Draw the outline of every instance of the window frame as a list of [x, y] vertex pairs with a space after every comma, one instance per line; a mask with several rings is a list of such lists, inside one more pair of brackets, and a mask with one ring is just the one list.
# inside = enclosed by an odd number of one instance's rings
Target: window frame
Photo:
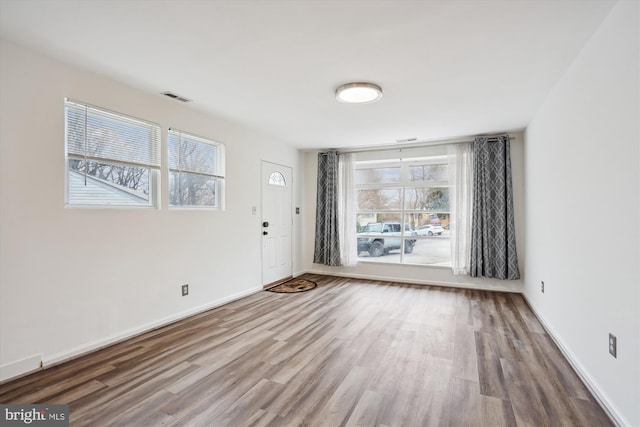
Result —
[[[398, 265], [424, 266], [431, 268], [450, 268], [450, 254], [447, 261], [435, 263], [412, 262], [407, 260], [411, 254], [405, 254], [405, 241], [410, 240], [421, 241], [432, 237], [413, 235], [407, 234], [407, 227], [411, 226], [408, 217], [413, 214], [424, 214], [427, 219], [432, 215], [446, 215], [450, 220], [450, 205], [445, 209], [411, 209], [406, 204], [407, 192], [413, 189], [434, 188], [446, 188], [448, 196], [449, 183], [448, 176], [443, 180], [426, 180], [412, 181], [411, 167], [443, 164], [448, 166], [448, 160], [445, 154], [435, 150], [431, 153], [427, 152], [415, 157], [401, 156], [396, 153], [391, 153], [385, 158], [384, 153], [375, 154], [373, 159], [367, 159], [366, 154], [364, 159], [356, 159], [354, 167], [355, 170], [400, 168], [400, 177], [398, 181], [388, 182], [366, 182], [354, 183], [354, 188], [356, 199], [356, 224], [360, 227], [366, 225], [358, 222], [360, 215], [372, 215], [387, 214], [391, 216], [398, 216], [399, 220], [387, 220], [391, 222], [400, 222], [400, 256], [398, 261], [393, 261], [375, 258], [361, 257], [359, 252], [357, 258], [358, 262], [372, 263], [384, 263]], [[399, 200], [395, 203], [397, 207], [386, 208], [360, 208], [359, 190], [398, 190]], [[376, 237], [363, 234], [356, 237]], [[423, 224], [419, 224], [412, 231], [417, 233], [417, 228]]]
[[[160, 125], [154, 122], [67, 97], [64, 97], [64, 159], [65, 163], [64, 198], [64, 207], [72, 209], [160, 209], [160, 186], [162, 134]], [[148, 203], [144, 204], [102, 203], [73, 203], [70, 199], [71, 195], [70, 184], [70, 174], [73, 170], [70, 166], [71, 160], [100, 163], [114, 167], [134, 167], [148, 170]], [[90, 109], [105, 117], [112, 116], [116, 121], [136, 123], [149, 128], [148, 152], [149, 162], [143, 162], [106, 156], [92, 156], [87, 154], [87, 121], [88, 113]], [[72, 152], [70, 145], [70, 125], [69, 112], [70, 108], [85, 110], [85, 121], [83, 130], [85, 137], [84, 155]], [[85, 183], [86, 177], [99, 180], [84, 171]], [[123, 186], [119, 190], [127, 192], [134, 190]], [[114, 183], [106, 183], [113, 186], [119, 185]]]
[[[226, 161], [226, 147], [224, 143], [213, 139], [204, 137], [176, 128], [170, 127], [167, 132], [167, 205], [170, 210], [206, 210], [225, 211], [225, 206]], [[215, 205], [182, 204], [172, 204], [172, 173], [182, 173], [207, 177], [215, 180]], [[200, 144], [206, 144], [216, 148], [215, 171], [211, 173], [200, 171], [191, 170], [186, 168], [172, 167], [171, 156], [171, 141], [172, 135], [178, 137], [181, 144], [183, 137], [191, 141]]]

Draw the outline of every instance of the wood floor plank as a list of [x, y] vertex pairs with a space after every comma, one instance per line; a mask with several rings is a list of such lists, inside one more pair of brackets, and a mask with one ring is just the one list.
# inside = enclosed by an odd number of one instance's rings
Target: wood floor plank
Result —
[[304, 381], [293, 386], [299, 390], [287, 395], [286, 401], [282, 400], [283, 394], [277, 402], [282, 408], [280, 412], [286, 425], [313, 425], [322, 421], [325, 415], [322, 410], [347, 376], [354, 368], [358, 353], [343, 345], [338, 347], [327, 357], [322, 357], [325, 361], [321, 368], [316, 370], [305, 370], [303, 375]]
[[383, 407], [383, 400], [384, 396], [379, 393], [369, 390], [365, 390], [356, 403], [353, 410], [346, 423], [346, 427], [361, 427], [376, 426], [380, 424], [379, 415], [380, 408]]
[[[105, 425], [108, 426], [124, 426], [137, 424], [140, 425], [157, 425], [161, 422], [168, 423], [174, 421], [173, 417], [160, 411], [149, 408], [158, 408], [158, 407], [174, 398], [174, 395], [161, 388], [160, 390], [142, 399], [138, 404], [119, 414], [109, 418]], [[97, 420], [88, 419], [81, 422], [89, 425], [95, 425]], [[103, 424], [102, 419], [96, 423]]]
[[479, 392], [484, 396], [488, 396], [506, 400], [509, 400], [509, 393], [502, 368], [501, 360], [497, 357], [487, 358], [478, 356], [477, 360], [478, 362]]
[[449, 386], [449, 394], [443, 418], [440, 423], [441, 426], [460, 427], [482, 426], [482, 415], [480, 405], [480, 399], [479, 386], [476, 381], [472, 381], [455, 376], [451, 376]]
[[287, 359], [283, 360], [277, 365], [279, 369], [275, 373], [270, 379], [275, 382], [281, 384], [286, 384], [299, 372], [321, 353], [327, 351], [331, 352], [335, 348], [341, 345], [339, 340], [328, 335], [326, 335], [309, 346], [296, 346], [297, 351], [292, 356]]
[[111, 365], [102, 365], [89, 372], [85, 371], [54, 384], [34, 390], [30, 393], [25, 394], [13, 401], [17, 403], [23, 403], [36, 402], [40, 403], [49, 402], [55, 399], [60, 394], [66, 391], [91, 380], [93, 378], [102, 374], [117, 369]]
[[501, 360], [511, 403], [517, 422], [517, 426], [538, 427], [550, 427], [554, 425], [553, 421], [549, 417], [539, 394], [536, 381], [523, 362]]
[[261, 380], [253, 387], [222, 412], [216, 419], [211, 420], [211, 425], [219, 425], [238, 426], [242, 425], [246, 422], [248, 424], [257, 423], [259, 419], [266, 412], [262, 408], [274, 399], [277, 395], [281, 393], [284, 386], [269, 380]]
[[[71, 405], [70, 410], [70, 418], [71, 422], [78, 421], [92, 425], [112, 419], [129, 409], [139, 406], [147, 406], [143, 403], [147, 401], [148, 397], [176, 379], [194, 369], [194, 365], [188, 362], [183, 362], [170, 368], [146, 381], [138, 386], [120, 394], [117, 387], [112, 389], [113, 392], [106, 402], [99, 405], [93, 405], [91, 410], [80, 411], [76, 405]], [[155, 410], [156, 406], [149, 406]]]
[[383, 392], [386, 397], [384, 406], [380, 409], [381, 413], [380, 418], [384, 424], [392, 426], [404, 426], [409, 425], [432, 426], [439, 425], [444, 416], [444, 411], [449, 400], [449, 384], [451, 377], [452, 364], [450, 360], [428, 356], [420, 362], [407, 360], [397, 372], [400, 380], [394, 384], [395, 388], [391, 389], [385, 387]]
[[604, 427], [613, 425], [534, 316], [521, 295], [306, 274], [303, 278], [317, 282], [317, 289], [297, 295], [261, 292], [126, 340], [77, 359], [0, 385], [0, 403], [49, 403], [70, 404], [71, 426], [251, 426], [274, 427], [310, 425], [403, 427], [420, 426], [566, 426]]
[[452, 338], [454, 342], [453, 363], [453, 369], [452, 374], [459, 378], [474, 381], [478, 381], [478, 375], [477, 354], [475, 342], [475, 335], [474, 330], [468, 327], [458, 325], [454, 331]]
[[368, 377], [370, 373], [370, 369], [357, 366], [354, 366], [331, 396], [321, 411], [321, 418], [320, 425], [333, 427], [334, 426], [344, 425], [353, 411], [355, 406], [363, 392]]
[[517, 426], [517, 424], [513, 409], [509, 401], [483, 395], [480, 398], [480, 410], [482, 417], [482, 425], [489, 427], [512, 427]]
[[612, 424], [606, 414], [598, 404], [592, 399], [579, 399], [571, 397], [570, 398], [576, 409], [576, 412], [580, 420], [577, 425], [598, 427], [596, 426], [607, 426]]
[[337, 370], [332, 370], [330, 363], [336, 353], [344, 350], [339, 346], [334, 346], [330, 347], [326, 347], [312, 359], [290, 380], [275, 399], [263, 408], [281, 417], [287, 417], [292, 410], [301, 405], [306, 400], [306, 396], [314, 395], [320, 398], [324, 397], [319, 395], [318, 391], [322, 386], [321, 382], [324, 377], [326, 382], [331, 379], [330, 375], [346, 375], [347, 369], [343, 371]]
[[563, 358], [555, 357], [559, 351], [555, 345], [547, 335], [540, 334], [533, 337], [532, 345], [533, 347], [533, 353], [541, 362], [548, 369], [550, 377], [557, 381], [565, 394], [578, 399], [589, 400], [591, 396], [588, 390], [572, 370], [571, 366], [567, 360]]
[[79, 399], [90, 395], [95, 392], [107, 388], [107, 385], [94, 379], [67, 390], [63, 393], [57, 395], [51, 399], [47, 399], [47, 403], [54, 404], [66, 404], [72, 402], [74, 402]]
[[521, 294], [509, 294], [510, 298], [514, 305], [518, 313], [522, 318], [528, 329], [531, 333], [546, 334], [544, 329], [527, 304]]

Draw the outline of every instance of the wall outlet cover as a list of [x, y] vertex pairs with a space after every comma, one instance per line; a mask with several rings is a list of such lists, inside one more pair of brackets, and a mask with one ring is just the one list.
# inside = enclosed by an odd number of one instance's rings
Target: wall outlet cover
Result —
[[617, 338], [613, 334], [609, 333], [609, 353], [615, 358], [617, 358]]

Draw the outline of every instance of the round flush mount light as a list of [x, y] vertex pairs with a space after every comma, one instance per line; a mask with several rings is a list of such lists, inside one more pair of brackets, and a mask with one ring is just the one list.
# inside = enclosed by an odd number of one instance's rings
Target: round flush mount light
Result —
[[382, 91], [381, 87], [373, 83], [359, 82], [352, 83], [348, 83], [340, 86], [336, 89], [336, 99], [341, 102], [348, 103], [369, 103], [377, 101], [382, 97]]

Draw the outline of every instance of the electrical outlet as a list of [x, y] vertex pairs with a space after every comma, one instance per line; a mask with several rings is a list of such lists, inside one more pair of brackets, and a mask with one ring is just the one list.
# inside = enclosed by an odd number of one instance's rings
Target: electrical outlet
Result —
[[541, 293], [544, 293], [545, 291], [545, 286], [544, 281], [541, 281]]
[[182, 296], [187, 296], [189, 293], [189, 286], [188, 284], [184, 284], [183, 286], [182, 284]]
[[609, 333], [609, 353], [615, 358], [617, 358], [617, 338], [613, 334]]

